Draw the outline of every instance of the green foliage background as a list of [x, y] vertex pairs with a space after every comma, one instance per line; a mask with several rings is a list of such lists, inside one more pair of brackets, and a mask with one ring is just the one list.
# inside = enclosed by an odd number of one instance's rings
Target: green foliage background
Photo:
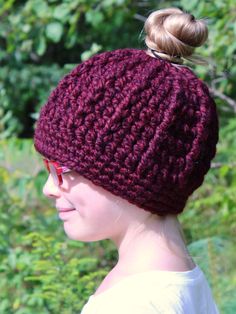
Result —
[[197, 74], [206, 81], [216, 101], [220, 118], [220, 138], [217, 155], [203, 184], [191, 197], [184, 212], [180, 217], [190, 250], [199, 264], [204, 270], [212, 287], [215, 298], [222, 313], [232, 314], [236, 312], [236, 270], [235, 240], [236, 228], [236, 101], [236, 92], [234, 88], [236, 81], [236, 5], [234, 0], [217, 1], [189, 0], [173, 1], [89, 0], [26, 0], [0, 0], [0, 250], [0, 314], [78, 313], [88, 297], [115, 262], [116, 254], [113, 246], [107, 241], [86, 244], [68, 240], [52, 204], [43, 197], [41, 192], [46, 176], [39, 158], [33, 148], [32, 141], [33, 127], [40, 108], [59, 79], [76, 64], [99, 52], [126, 47], [144, 48], [142, 29], [145, 18], [152, 10], [172, 6], [177, 6], [192, 13], [198, 18], [206, 17], [209, 25], [209, 39], [206, 45], [196, 52], [210, 58], [208, 67], [198, 66], [194, 68]]

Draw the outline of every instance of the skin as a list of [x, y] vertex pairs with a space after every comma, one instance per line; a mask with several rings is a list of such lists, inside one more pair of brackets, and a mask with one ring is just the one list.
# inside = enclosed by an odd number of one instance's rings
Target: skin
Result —
[[[43, 188], [43, 193], [49, 198], [54, 200], [55, 206], [59, 212], [59, 217], [62, 220], [65, 232], [70, 239], [87, 242], [109, 239], [114, 242], [117, 248], [119, 257], [117, 263], [104, 279], [95, 294], [99, 294], [108, 289], [125, 277], [134, 274], [153, 270], [172, 271], [187, 271], [193, 269], [195, 265], [187, 250], [185, 242], [180, 231], [181, 227], [176, 216], [172, 215], [168, 215], [164, 217], [152, 214], [107, 191], [101, 187], [95, 185], [90, 181], [76, 173], [72, 172], [63, 175], [63, 184], [59, 188], [55, 185], [50, 174]], [[76, 209], [66, 213], [60, 213], [61, 209]]]

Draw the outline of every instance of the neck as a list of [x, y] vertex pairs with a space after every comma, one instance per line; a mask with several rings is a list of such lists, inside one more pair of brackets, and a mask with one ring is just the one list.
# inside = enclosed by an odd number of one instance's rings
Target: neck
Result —
[[140, 223], [140, 222], [132, 224], [121, 237], [113, 240], [117, 248], [119, 256], [118, 262], [115, 268], [117, 268], [124, 272], [137, 272], [149, 270], [164, 270], [183, 271], [191, 269], [195, 266], [189, 254], [184, 239], [181, 233], [181, 228], [178, 220], [176, 216], [171, 215], [164, 217], [160, 217], [150, 214]]

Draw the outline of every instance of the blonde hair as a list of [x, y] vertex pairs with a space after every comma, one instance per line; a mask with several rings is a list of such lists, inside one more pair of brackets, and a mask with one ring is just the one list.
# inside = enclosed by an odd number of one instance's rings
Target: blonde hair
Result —
[[152, 12], [147, 19], [144, 25], [144, 29], [146, 34], [145, 38], [145, 42], [150, 51], [154, 54], [175, 63], [183, 63], [183, 58], [195, 63], [201, 64], [205, 64], [206, 60], [198, 56], [192, 56], [196, 47], [199, 47], [204, 44], [208, 37], [208, 29], [204, 20], [200, 19], [196, 20], [194, 16], [179, 9], [175, 8], [169, 8]]

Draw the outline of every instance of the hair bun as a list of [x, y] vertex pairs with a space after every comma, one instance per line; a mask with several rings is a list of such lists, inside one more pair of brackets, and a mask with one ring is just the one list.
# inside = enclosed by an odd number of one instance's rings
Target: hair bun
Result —
[[195, 48], [204, 44], [208, 36], [208, 30], [204, 20], [196, 20], [192, 14], [186, 13], [176, 8], [167, 8], [169, 9], [158, 10], [151, 13], [144, 24], [144, 28], [146, 33], [145, 42], [148, 48], [156, 51], [171, 57], [175, 57], [179, 58], [184, 57], [190, 57], [193, 53]]

